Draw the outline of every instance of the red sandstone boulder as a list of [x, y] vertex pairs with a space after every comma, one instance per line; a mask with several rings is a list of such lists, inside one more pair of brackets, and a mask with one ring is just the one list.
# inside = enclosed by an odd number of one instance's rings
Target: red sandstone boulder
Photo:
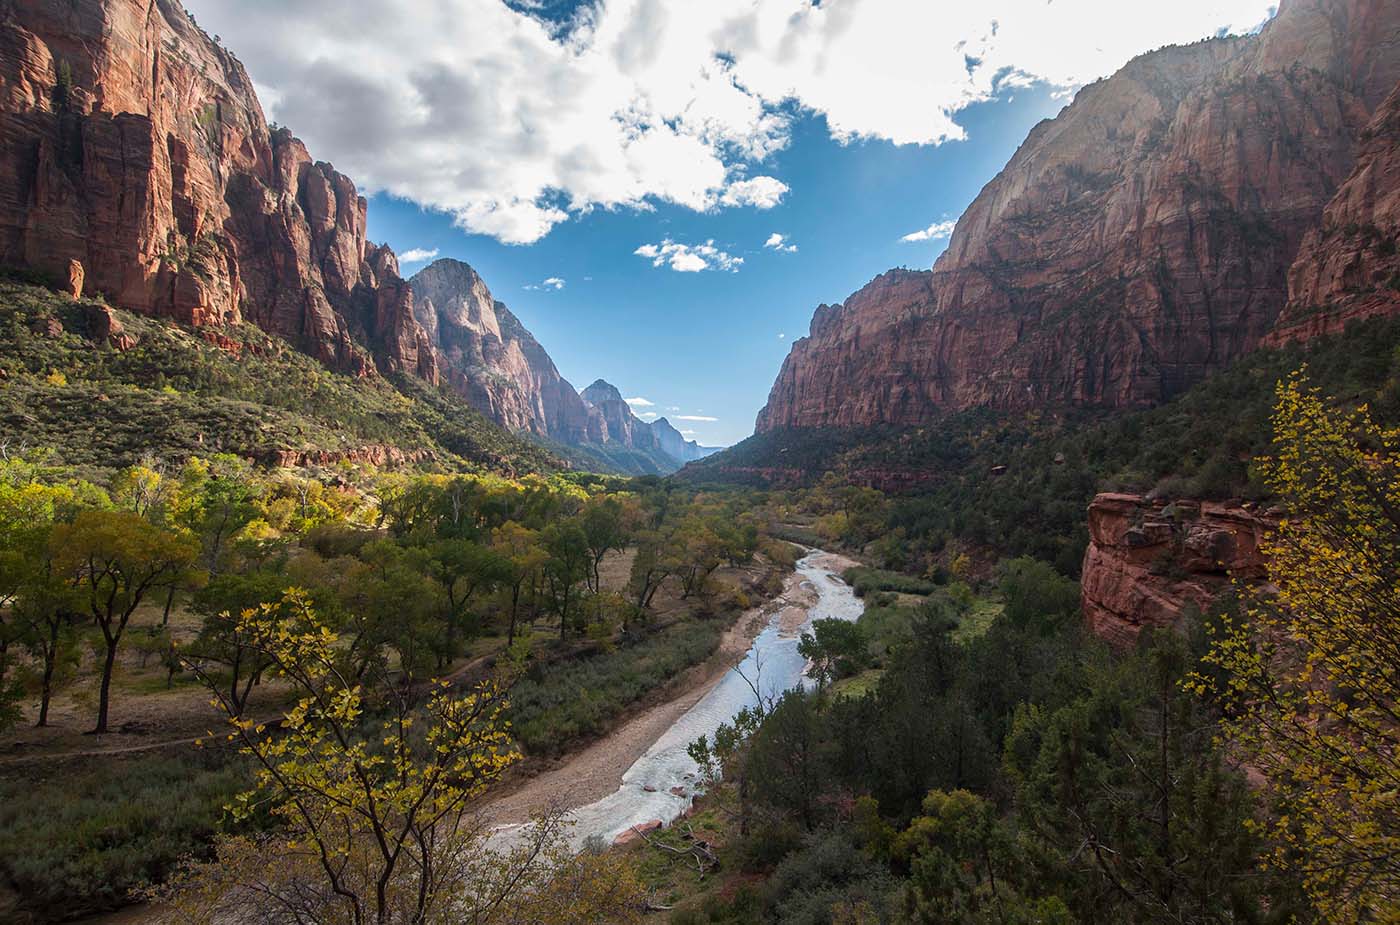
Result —
[[1082, 605], [1086, 621], [1094, 633], [1119, 648], [1131, 647], [1144, 627], [1176, 627], [1187, 609], [1207, 610], [1234, 579], [1257, 581], [1266, 575], [1266, 565], [1259, 544], [1276, 523], [1271, 517], [1231, 504], [1150, 501], [1138, 495], [1099, 494], [1087, 510], [1090, 541], [1084, 561], [1081, 582]]
[[89, 339], [98, 344], [109, 344], [121, 352], [136, 346], [136, 339], [127, 332], [110, 307], [94, 303], [86, 306], [86, 319]]
[[643, 836], [663, 827], [663, 823], [659, 820], [654, 819], [631, 827], [616, 837], [613, 842], [613, 846], [623, 846], [641, 840]]

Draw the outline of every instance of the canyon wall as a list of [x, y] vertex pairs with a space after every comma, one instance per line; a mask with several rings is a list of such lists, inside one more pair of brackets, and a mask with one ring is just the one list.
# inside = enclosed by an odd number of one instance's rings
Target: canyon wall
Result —
[[231, 54], [202, 32], [174, 0], [15, 0], [4, 4], [0, 22], [0, 264], [36, 269], [67, 280], [71, 264], [81, 264], [85, 287], [124, 308], [202, 327], [247, 320], [286, 338], [335, 369], [363, 376], [377, 369], [437, 380], [436, 357], [412, 314], [412, 296], [391, 253], [366, 242], [366, 203], [348, 178], [314, 159], [288, 131], [268, 127], [247, 73]]
[[[629, 414], [612, 422], [563, 379], [546, 351], [466, 263], [439, 260], [406, 282], [393, 252], [366, 239], [367, 204], [350, 179], [312, 156], [288, 130], [267, 124], [248, 75], [235, 57], [202, 31], [175, 0], [16, 0], [0, 5], [0, 265], [41, 271], [75, 294], [99, 294], [115, 306], [201, 328], [217, 342], [219, 326], [248, 322], [286, 339], [335, 370], [355, 375], [398, 372], [451, 387], [500, 425], [567, 444], [660, 447], [665, 436]], [[690, 457], [682, 439], [665, 441], [678, 466]]]
[[[1324, 223], [1323, 214], [1373, 144], [1376, 160], [1393, 153], [1372, 122], [1400, 78], [1400, 5], [1388, 0], [1291, 0], [1259, 34], [1162, 49], [1136, 58], [1111, 77], [1085, 87], [1055, 119], [1042, 122], [960, 218], [947, 248], [930, 271], [890, 270], [839, 305], [818, 307], [808, 337], [795, 341], [756, 424], [759, 432], [784, 427], [922, 424], [949, 410], [978, 406], [1014, 409], [1052, 405], [1141, 406], [1168, 399], [1263, 342], [1289, 301], [1290, 271], [1304, 241]], [[1301, 300], [1307, 272], [1291, 274]]]
[[1250, 505], [1188, 501], [1151, 501], [1139, 495], [1099, 494], [1088, 507], [1089, 544], [1082, 569], [1081, 592], [1085, 622], [1094, 633], [1119, 649], [1131, 647], [1145, 628], [1175, 627], [1189, 608], [1203, 614], [1226, 592], [1232, 579], [1253, 582], [1265, 578], [1266, 562], [1260, 551], [1261, 542], [1276, 523], [1272, 515]]

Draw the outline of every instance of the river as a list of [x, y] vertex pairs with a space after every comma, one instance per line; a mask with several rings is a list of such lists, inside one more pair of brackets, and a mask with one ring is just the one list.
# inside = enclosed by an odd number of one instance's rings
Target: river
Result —
[[797, 562], [796, 570], [816, 593], [816, 602], [808, 609], [806, 619], [795, 631], [782, 629], [781, 613], [775, 613], [751, 645], [743, 660], [661, 735], [625, 773], [617, 790], [605, 797], [570, 811], [574, 823], [570, 840], [579, 848], [594, 835], [609, 843], [632, 827], [656, 820], [667, 824], [688, 810], [699, 791], [699, 767], [687, 753], [687, 746], [702, 735], [712, 737], [721, 724], [731, 721], [741, 709], [757, 705], [753, 681], [766, 701], [795, 686], [814, 683], [805, 676], [806, 662], [797, 652], [799, 636], [817, 619], [832, 618], [854, 621], [865, 609], [850, 587], [820, 562], [828, 556], [820, 550], [811, 550]]

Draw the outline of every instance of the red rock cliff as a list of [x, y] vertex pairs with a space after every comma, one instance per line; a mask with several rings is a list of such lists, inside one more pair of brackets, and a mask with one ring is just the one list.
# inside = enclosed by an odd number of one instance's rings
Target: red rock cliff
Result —
[[1084, 560], [1081, 582], [1082, 604], [1086, 622], [1094, 633], [1120, 649], [1131, 646], [1145, 627], [1175, 627], [1188, 607], [1204, 612], [1221, 595], [1232, 577], [1249, 581], [1263, 579], [1266, 565], [1259, 546], [1274, 522], [1265, 514], [1244, 506], [1191, 501], [1151, 502], [1138, 495], [1099, 494], [1087, 510], [1090, 541]]
[[546, 351], [504, 304], [494, 299], [482, 278], [467, 263], [445, 258], [436, 261], [413, 276], [410, 283], [415, 296], [414, 313], [439, 354], [442, 373], [450, 384], [491, 418], [508, 427], [573, 444], [607, 441], [606, 427], [594, 418], [571, 384], [564, 380]]
[[1013, 408], [1050, 404], [1141, 405], [1170, 397], [1261, 343], [1286, 304], [1289, 271], [1301, 244], [1356, 163], [1357, 147], [1374, 112], [1400, 79], [1400, 5], [1390, 0], [1292, 0], [1257, 36], [1216, 39], [1141, 55], [1110, 78], [1084, 88], [1057, 118], [1038, 124], [1007, 165], [969, 207], [931, 272], [886, 272], [841, 305], [818, 307], [809, 336], [794, 343], [756, 427], [925, 423], [944, 411], [978, 405]]
[[1289, 276], [1289, 302], [1267, 341], [1277, 343], [1340, 331], [1349, 320], [1400, 313], [1400, 87], [1396, 88], [1380, 107], [1362, 134], [1355, 166], [1324, 212], [1321, 224], [1307, 233]]
[[412, 293], [399, 277], [392, 253], [366, 242], [366, 204], [349, 179], [313, 158], [287, 131], [269, 128], [241, 63], [202, 32], [174, 0], [13, 0], [0, 6], [0, 263], [40, 269], [67, 279], [71, 260], [82, 264], [88, 291], [100, 291], [121, 307], [197, 325], [213, 325], [245, 319], [289, 339], [336, 369], [363, 374], [375, 367], [436, 379], [436, 357], [412, 313]]

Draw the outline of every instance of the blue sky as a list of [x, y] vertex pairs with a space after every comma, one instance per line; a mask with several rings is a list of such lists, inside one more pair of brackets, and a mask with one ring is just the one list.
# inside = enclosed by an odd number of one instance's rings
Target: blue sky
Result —
[[[790, 147], [772, 157], [765, 170], [791, 187], [781, 204], [771, 209], [740, 208], [704, 213], [665, 204], [652, 211], [598, 210], [560, 225], [532, 246], [509, 245], [454, 227], [451, 217], [381, 193], [370, 200], [370, 237], [389, 242], [399, 254], [420, 248], [469, 262], [546, 347], [564, 375], [580, 389], [599, 376], [654, 405], [636, 410], [663, 414], [703, 444], [728, 445], [749, 435], [792, 339], [806, 334], [813, 309], [822, 302], [839, 302], [879, 273], [896, 266], [927, 267], [946, 245], [946, 239], [905, 243], [902, 236], [958, 215], [1007, 160], [1036, 121], [1054, 115], [1065, 102], [1042, 85], [974, 106], [958, 115], [969, 139], [937, 146], [898, 146], [882, 141], [835, 143], [821, 118], [809, 115], [796, 122]], [[745, 261], [736, 271], [677, 272], [634, 254], [638, 246], [668, 239], [697, 245], [713, 238], [716, 247]], [[773, 232], [787, 235], [797, 252], [780, 252], [763, 246]], [[564, 279], [563, 289], [526, 289], [550, 278]], [[717, 421], [675, 421], [678, 414]], [[404, 264], [405, 277], [425, 264]]]
[[576, 387], [603, 376], [639, 402], [638, 413], [666, 415], [704, 444], [730, 444], [748, 435], [791, 340], [804, 334], [816, 304], [841, 301], [875, 275], [894, 266], [928, 267], [947, 242], [939, 236], [905, 243], [907, 234], [956, 218], [1040, 118], [1052, 116], [1083, 84], [1112, 73], [1134, 55], [1167, 44], [1256, 28], [1273, 12], [1270, 0], [1175, 0], [1171, 4], [1081, 0], [623, 0], [185, 0], [187, 6], [247, 67], [269, 119], [287, 126], [371, 196], [370, 235], [393, 245], [411, 274], [414, 250], [467, 260], [530, 328]]

